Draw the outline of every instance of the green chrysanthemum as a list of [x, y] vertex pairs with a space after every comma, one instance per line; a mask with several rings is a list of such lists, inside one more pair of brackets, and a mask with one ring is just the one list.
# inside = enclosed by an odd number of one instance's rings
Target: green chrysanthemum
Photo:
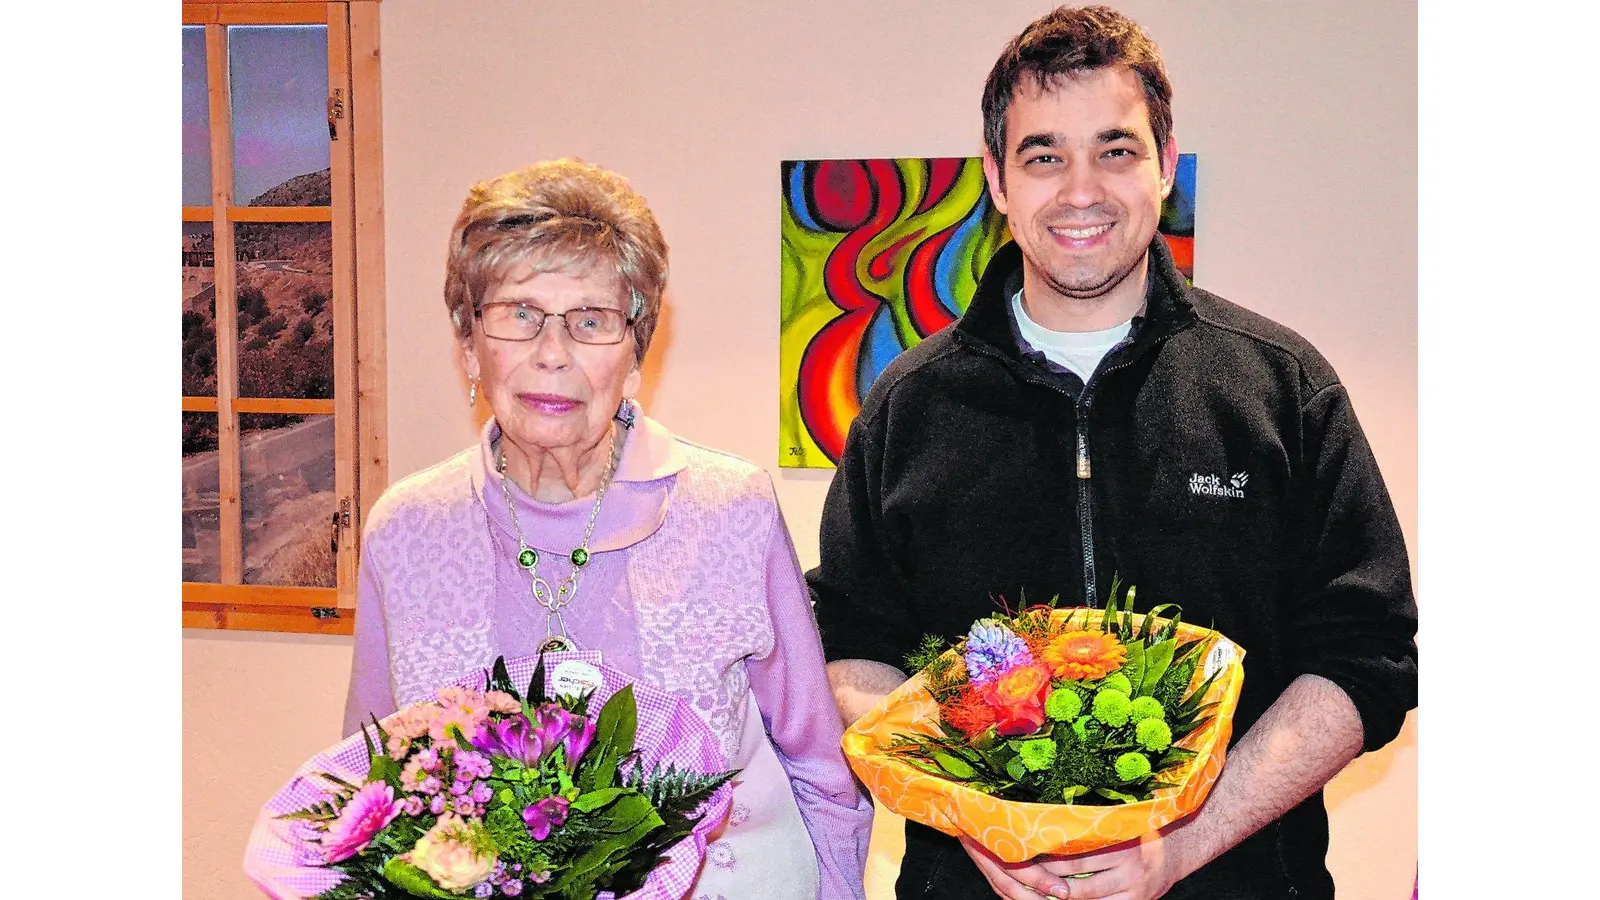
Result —
[[1121, 672], [1116, 672], [1106, 677], [1099, 685], [1099, 689], [1104, 690], [1113, 690], [1120, 691], [1125, 694], [1132, 694], [1132, 688], [1131, 682], [1125, 674]]
[[1019, 755], [1025, 767], [1030, 771], [1040, 771], [1048, 769], [1052, 766], [1056, 758], [1057, 749], [1053, 740], [1046, 738], [1024, 741], [1018, 748]]
[[1094, 718], [1111, 727], [1119, 727], [1127, 723], [1131, 709], [1131, 704], [1128, 696], [1124, 691], [1102, 688], [1093, 697], [1092, 712]]
[[1150, 696], [1143, 696], [1135, 698], [1131, 701], [1130, 716], [1135, 723], [1150, 719], [1165, 719], [1165, 712], [1159, 700]]
[[1060, 687], [1052, 690], [1045, 702], [1045, 713], [1051, 719], [1057, 721], [1068, 721], [1074, 719], [1082, 712], [1083, 702], [1076, 692], [1070, 688]]
[[1122, 754], [1115, 761], [1114, 768], [1119, 778], [1125, 781], [1130, 781], [1142, 778], [1151, 773], [1151, 765], [1149, 759], [1142, 753], [1130, 751]]
[[1135, 739], [1140, 746], [1152, 752], [1160, 752], [1165, 750], [1172, 744], [1172, 733], [1167, 723], [1161, 719], [1153, 718], [1147, 718], [1137, 722], [1135, 730]]

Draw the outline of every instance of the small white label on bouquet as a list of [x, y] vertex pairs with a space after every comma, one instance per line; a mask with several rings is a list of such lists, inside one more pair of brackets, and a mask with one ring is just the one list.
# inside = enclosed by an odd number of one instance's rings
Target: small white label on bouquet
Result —
[[1224, 639], [1217, 642], [1208, 654], [1204, 666], [1204, 674], [1206, 678], [1210, 678], [1233, 661], [1235, 657], [1235, 647], [1231, 642]]
[[602, 677], [599, 669], [589, 663], [578, 660], [569, 660], [558, 663], [551, 676], [551, 686], [555, 695], [579, 696], [597, 689], [602, 684]]

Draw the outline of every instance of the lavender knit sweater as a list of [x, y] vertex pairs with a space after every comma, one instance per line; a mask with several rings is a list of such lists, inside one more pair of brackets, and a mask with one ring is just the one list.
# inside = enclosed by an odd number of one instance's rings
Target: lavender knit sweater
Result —
[[[767, 475], [750, 463], [676, 439], [654, 420], [641, 416], [627, 437], [616, 475], [601, 507], [576, 598], [565, 612], [568, 635], [583, 649], [602, 651], [604, 662], [686, 697], [717, 735], [729, 766], [740, 768], [731, 817], [710, 846], [693, 900], [863, 898], [862, 877], [872, 817], [871, 800], [859, 791], [839, 749], [841, 734], [805, 583]], [[377, 502], [367, 523], [361, 558], [354, 658], [344, 730], [352, 734], [369, 713], [380, 717], [466, 672], [487, 667], [496, 656], [532, 654], [546, 635], [546, 615], [531, 599], [528, 574], [516, 565], [517, 540], [489, 447], [500, 431], [491, 419], [479, 445], [392, 486]], [[557, 584], [571, 568], [565, 557], [580, 542], [593, 505], [592, 497], [561, 504], [539, 503], [509, 482], [524, 538], [541, 553], [540, 575]]]

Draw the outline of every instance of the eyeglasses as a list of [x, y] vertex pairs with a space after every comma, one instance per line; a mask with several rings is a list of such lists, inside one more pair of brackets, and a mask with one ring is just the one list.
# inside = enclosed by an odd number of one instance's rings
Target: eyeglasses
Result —
[[493, 302], [480, 305], [475, 314], [482, 324], [485, 335], [494, 339], [512, 341], [531, 341], [538, 337], [549, 317], [560, 318], [569, 335], [580, 344], [605, 345], [620, 343], [636, 320], [615, 309], [600, 307], [578, 307], [559, 314], [549, 313], [521, 302]]

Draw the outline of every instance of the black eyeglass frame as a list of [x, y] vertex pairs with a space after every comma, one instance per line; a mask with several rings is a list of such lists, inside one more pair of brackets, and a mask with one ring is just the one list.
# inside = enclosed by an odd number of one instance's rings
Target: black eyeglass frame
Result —
[[[561, 313], [552, 313], [522, 301], [498, 301], [477, 305], [474, 309], [474, 318], [482, 323], [485, 308], [493, 306], [518, 306], [538, 314], [540, 318], [538, 327], [531, 336], [523, 338], [511, 338], [490, 334], [485, 327], [483, 334], [490, 339], [512, 342], [528, 342], [538, 339], [542, 334], [548, 319], [553, 316], [561, 319], [563, 327], [574, 342], [591, 346], [609, 346], [621, 343], [637, 320], [637, 317], [624, 314], [621, 310], [608, 307], [576, 307]], [[583, 312], [615, 314], [623, 316], [624, 328], [615, 341], [585, 341], [576, 336], [567, 318], [570, 314]]]

